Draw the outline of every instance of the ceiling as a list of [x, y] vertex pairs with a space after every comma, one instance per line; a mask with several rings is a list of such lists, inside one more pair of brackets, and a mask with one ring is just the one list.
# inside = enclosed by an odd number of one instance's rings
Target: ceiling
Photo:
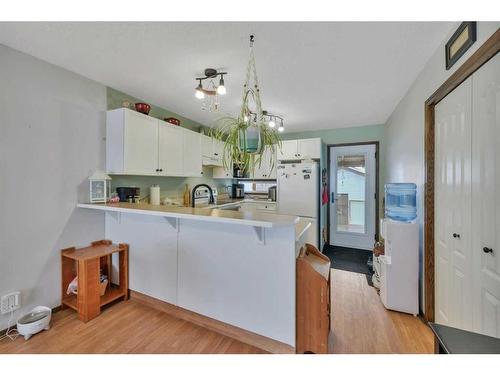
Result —
[[190, 22], [130, 23], [93, 22], [81, 23], [11, 23], [0, 23], [0, 43], [29, 54], [204, 124], [213, 126], [215, 118], [221, 117], [201, 110], [201, 102], [194, 97], [195, 79], [208, 66], [229, 72], [225, 78], [228, 94], [222, 98], [223, 111], [233, 115], [238, 113], [248, 57], [249, 34], [255, 34], [254, 50], [264, 110], [284, 116], [286, 132], [349, 127], [384, 123], [432, 54], [455, 24], [448, 22], [323, 22], [319, 23], [293, 22], [210, 23]]

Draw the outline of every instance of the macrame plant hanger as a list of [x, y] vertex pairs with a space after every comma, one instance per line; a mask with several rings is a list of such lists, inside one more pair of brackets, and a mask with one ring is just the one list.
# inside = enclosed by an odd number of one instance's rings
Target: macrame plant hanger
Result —
[[[254, 40], [254, 36], [250, 34], [250, 49], [245, 82], [243, 86], [243, 90], [242, 105], [240, 115], [240, 119], [244, 124], [241, 128], [239, 134], [239, 147], [242, 153], [253, 154], [261, 153], [261, 134], [260, 127], [263, 122], [263, 117], [260, 93], [253, 49]], [[251, 98], [255, 101], [256, 108], [253, 114], [248, 105]], [[251, 88], [251, 82], [253, 78], [253, 88]], [[247, 121], [244, 120], [246, 117]]]

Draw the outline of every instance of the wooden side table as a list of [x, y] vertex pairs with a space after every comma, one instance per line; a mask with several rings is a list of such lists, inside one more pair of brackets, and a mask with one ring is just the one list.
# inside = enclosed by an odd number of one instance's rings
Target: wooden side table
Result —
[[[77, 311], [81, 321], [86, 322], [94, 318], [100, 314], [101, 307], [120, 298], [124, 300], [128, 300], [128, 252], [129, 246], [125, 244], [114, 245], [110, 240], [102, 240], [94, 242], [88, 247], [77, 249], [74, 247], [61, 250], [61, 268], [62, 272], [61, 297], [61, 302], [62, 308], [68, 307]], [[113, 253], [119, 253], [119, 285], [115, 285], [111, 284], [111, 258]], [[78, 279], [77, 295], [73, 294], [68, 295], [66, 292], [68, 286], [76, 275]], [[104, 294], [101, 296], [100, 274], [105, 274], [108, 279], [108, 285]]]

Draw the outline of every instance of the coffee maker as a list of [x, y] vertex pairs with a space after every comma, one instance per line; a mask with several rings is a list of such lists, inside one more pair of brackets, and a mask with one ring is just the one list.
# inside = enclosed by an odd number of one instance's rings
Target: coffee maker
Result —
[[232, 198], [244, 198], [244, 194], [245, 194], [244, 190], [244, 186], [245, 185], [236, 183], [232, 185]]
[[140, 188], [138, 187], [117, 187], [116, 190], [117, 193], [121, 202], [137, 203], [139, 202], [140, 194]]

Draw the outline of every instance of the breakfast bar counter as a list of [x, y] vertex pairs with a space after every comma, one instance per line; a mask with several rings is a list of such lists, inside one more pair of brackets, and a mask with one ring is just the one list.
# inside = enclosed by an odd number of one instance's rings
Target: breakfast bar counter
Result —
[[296, 257], [305, 240], [310, 223], [298, 217], [258, 211], [240, 211], [216, 208], [197, 208], [127, 203], [111, 204], [78, 204], [78, 209], [90, 209], [105, 217], [105, 237], [111, 241], [129, 244], [129, 285], [132, 290], [265, 338], [279, 344], [284, 352], [293, 352], [295, 347], [295, 281]]
[[[77, 207], [82, 208], [114, 212], [133, 213], [171, 218], [177, 218], [216, 222], [269, 228], [278, 226], [289, 225], [296, 225], [299, 221], [299, 217], [295, 216], [277, 214], [268, 212], [246, 212], [226, 210], [222, 209], [225, 205], [215, 206], [215, 208], [206, 207], [202, 208], [196, 208], [168, 205], [152, 205], [144, 203], [121, 203], [103, 204], [78, 204]], [[226, 205], [235, 204], [232, 202]]]

